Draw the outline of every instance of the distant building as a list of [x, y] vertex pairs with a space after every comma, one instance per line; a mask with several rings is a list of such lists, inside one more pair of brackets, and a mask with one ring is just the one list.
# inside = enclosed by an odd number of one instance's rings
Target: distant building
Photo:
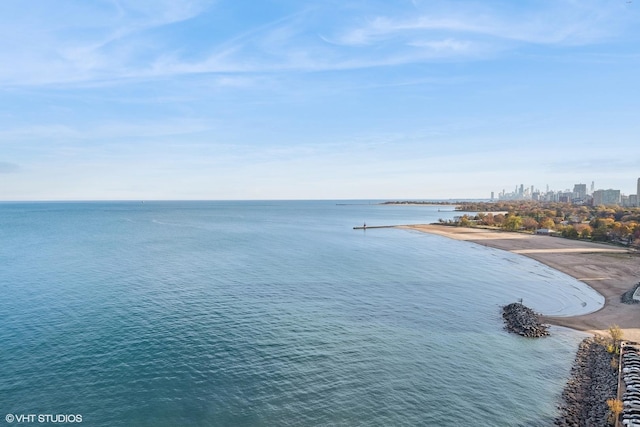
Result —
[[558, 193], [552, 191], [548, 191], [544, 196], [543, 201], [550, 202], [558, 202], [559, 200], [558, 201], [559, 198]]
[[555, 231], [547, 228], [540, 228], [542, 229], [538, 229], [534, 232], [538, 235], [551, 235], [555, 234]]
[[569, 191], [565, 192], [559, 193], [558, 198], [558, 202], [564, 203], [568, 203], [572, 202], [574, 193], [572, 192], [567, 192]]
[[491, 192], [491, 201], [509, 201], [530, 200], [544, 202], [556, 202], [569, 203], [580, 206], [595, 206], [600, 205], [634, 207], [640, 207], [640, 179], [639, 177], [637, 182], [638, 190], [636, 195], [627, 196], [621, 194], [620, 190], [606, 189], [594, 190], [595, 184], [593, 180], [590, 185], [592, 191], [589, 191], [588, 185], [583, 183], [574, 184], [573, 191], [569, 188], [563, 191], [556, 191], [550, 190], [548, 183], [546, 186], [547, 191], [543, 192], [532, 185], [518, 184], [514, 186], [512, 191], [508, 192], [504, 188], [499, 192]]
[[593, 192], [593, 206], [604, 205], [620, 205], [621, 201], [621, 197], [620, 190], [606, 189], [608, 190], [597, 190]]
[[586, 199], [587, 193], [587, 185], [585, 184], [575, 184], [574, 187], [573, 192], [573, 196], [574, 200], [584, 201]]

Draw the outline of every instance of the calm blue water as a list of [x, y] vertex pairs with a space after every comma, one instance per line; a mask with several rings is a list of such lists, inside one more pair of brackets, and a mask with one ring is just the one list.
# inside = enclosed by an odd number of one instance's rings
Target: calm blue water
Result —
[[581, 297], [572, 297], [578, 282], [528, 259], [471, 244], [399, 229], [353, 230], [354, 225], [425, 223], [452, 216], [454, 212], [438, 212], [438, 207], [311, 202], [2, 203], [0, 209], [0, 414], [82, 414], [84, 426], [370, 426], [415, 425], [550, 426], [558, 398], [582, 334], [558, 328], [550, 339], [528, 340], [504, 332], [499, 307], [522, 297], [539, 311], [558, 313], [581, 306]]

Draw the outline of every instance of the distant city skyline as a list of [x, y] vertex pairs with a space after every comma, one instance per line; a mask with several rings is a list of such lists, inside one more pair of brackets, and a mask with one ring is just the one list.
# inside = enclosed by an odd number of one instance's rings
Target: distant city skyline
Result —
[[517, 181], [563, 189], [582, 182], [635, 194], [640, 161], [640, 87], [636, 70], [640, 69], [640, 4], [618, 1], [527, 0], [516, 2], [468, 0], [453, 2], [441, 0], [382, 1], [268, 0], [253, 3], [218, 0], [152, 1], [126, 2], [63, 0], [54, 2], [0, 2], [0, 111], [0, 200], [448, 199], [486, 199]]
[[640, 200], [637, 195], [640, 194], [640, 178], [637, 178], [636, 185], [637, 192], [632, 194], [623, 193], [620, 189], [608, 188], [601, 188], [597, 187], [595, 181], [591, 181], [590, 185], [583, 183], [577, 183], [573, 185], [573, 189], [554, 189], [546, 183], [544, 191], [533, 185], [529, 186], [522, 184], [516, 185], [513, 191], [508, 191], [504, 189], [498, 193], [492, 192], [490, 200], [534, 200], [559, 202], [588, 203], [596, 205], [602, 204], [606, 205], [617, 204], [624, 206], [636, 207], [640, 205]]

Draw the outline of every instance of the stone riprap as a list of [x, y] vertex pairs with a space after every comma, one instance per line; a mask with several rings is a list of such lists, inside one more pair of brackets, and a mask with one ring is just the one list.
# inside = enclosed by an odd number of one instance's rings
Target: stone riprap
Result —
[[634, 299], [634, 294], [639, 287], [640, 287], [640, 283], [638, 283], [629, 290], [623, 294], [621, 298], [621, 302], [628, 304], [636, 304], [640, 303], [640, 301]]
[[562, 394], [562, 402], [559, 407], [560, 413], [554, 424], [563, 427], [602, 426], [609, 426], [609, 411], [606, 401], [617, 396], [618, 374], [611, 362], [613, 358], [617, 359], [617, 355], [607, 352], [606, 343], [600, 339], [588, 338], [581, 342], [571, 371], [571, 376]]
[[503, 307], [503, 318], [506, 324], [505, 328], [509, 331], [525, 337], [535, 338], [549, 335], [548, 326], [541, 323], [539, 319], [539, 315], [529, 308], [520, 303], [513, 303]]

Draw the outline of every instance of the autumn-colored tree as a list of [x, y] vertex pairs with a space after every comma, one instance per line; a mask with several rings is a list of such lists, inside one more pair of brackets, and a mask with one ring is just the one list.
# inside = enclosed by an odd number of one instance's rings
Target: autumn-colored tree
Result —
[[555, 224], [552, 218], [548, 217], [546, 217], [542, 219], [539, 224], [540, 228], [553, 229], [555, 228]]
[[538, 228], [539, 228], [539, 224], [534, 218], [530, 217], [524, 217], [522, 221], [522, 226], [527, 230], [534, 230]]
[[610, 228], [614, 225], [615, 221], [614, 218], [608, 217], [610, 218], [602, 218], [601, 220], [601, 224], [602, 224], [608, 228]]
[[608, 329], [608, 331], [610, 335], [614, 345], [616, 348], [618, 347], [620, 342], [623, 338], [623, 332], [621, 328], [616, 324], [612, 324]]
[[628, 226], [617, 221], [615, 222], [614, 222], [611, 228], [611, 232], [615, 237], [619, 238], [623, 238], [629, 235], [630, 231], [631, 231], [629, 227]]
[[576, 239], [578, 238], [578, 232], [574, 226], [570, 225], [565, 228], [564, 228], [562, 232], [562, 236], [567, 238]]
[[491, 213], [489, 213], [483, 217], [482, 220], [482, 224], [489, 226], [493, 226], [495, 223], [494, 219], [494, 215]]
[[580, 238], [582, 238], [586, 239], [591, 237], [591, 233], [592, 229], [591, 229], [590, 225], [583, 223], [579, 224], [575, 224], [574, 226]]
[[586, 206], [580, 206], [578, 209], [577, 214], [580, 219], [580, 221], [584, 221], [589, 219], [591, 215], [590, 209]]
[[471, 226], [471, 222], [468, 216], [469, 215], [463, 215], [460, 219], [458, 223], [459, 226], [464, 227], [469, 227]]
[[606, 227], [602, 226], [601, 226], [592, 230], [592, 240], [597, 241], [607, 241], [608, 239], [608, 231]]
[[606, 207], [602, 205], [599, 205], [595, 207], [595, 211], [596, 215], [600, 218], [607, 218], [614, 219], [616, 212], [615, 210], [609, 207]]
[[510, 215], [506, 217], [503, 227], [507, 230], [511, 231], [515, 231], [519, 230], [522, 226], [523, 221], [521, 217], [513, 214], [510, 214]]
[[[569, 203], [553, 202], [541, 202], [529, 200], [513, 201], [483, 202], [464, 203], [455, 209], [465, 212], [493, 212], [493, 214], [477, 214], [476, 218], [479, 224], [504, 227], [505, 217], [501, 212], [509, 212], [509, 216], [515, 215], [522, 218], [522, 226], [531, 229], [533, 222], [527, 218], [537, 221], [539, 228], [554, 229], [560, 233], [569, 225], [573, 225], [581, 238], [590, 238], [594, 241], [623, 240], [640, 245], [640, 207], [613, 207], [602, 206], [592, 207], [584, 205], [577, 206]], [[591, 230], [587, 229], [586, 221], [590, 221]], [[573, 234], [572, 230], [567, 230], [568, 234]]]
[[584, 239], [588, 239], [591, 238], [591, 228], [587, 226], [580, 231], [580, 238]]
[[617, 371], [619, 367], [619, 359], [617, 356], [613, 356], [610, 361], [610, 365], [613, 370]]
[[615, 422], [624, 408], [623, 402], [619, 399], [610, 398], [606, 402], [610, 412], [610, 420], [611, 424], [615, 424]]

